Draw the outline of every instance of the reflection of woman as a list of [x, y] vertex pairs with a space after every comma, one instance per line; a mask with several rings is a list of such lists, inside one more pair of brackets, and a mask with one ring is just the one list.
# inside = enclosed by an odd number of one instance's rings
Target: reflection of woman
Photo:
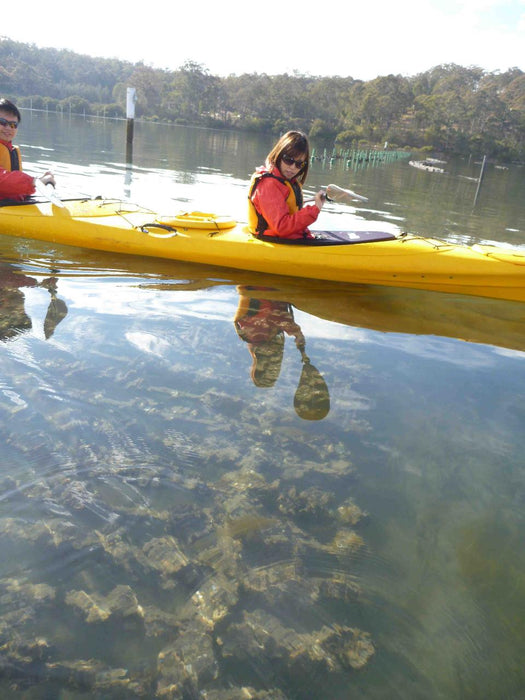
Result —
[[329, 393], [324, 379], [310, 361], [305, 352], [305, 340], [300, 327], [294, 320], [292, 307], [288, 302], [268, 300], [246, 295], [250, 291], [254, 292], [256, 287], [239, 288], [240, 295], [239, 304], [234, 320], [235, 327], [240, 338], [246, 342], [253, 360], [251, 371], [251, 379], [257, 387], [272, 387], [279, 377], [284, 351], [285, 333], [295, 338], [295, 344], [300, 351], [303, 364], [301, 376], [294, 398], [294, 407], [298, 415], [305, 420], [320, 420], [328, 414], [330, 407]]
[[308, 174], [309, 156], [309, 146], [307, 138], [302, 132], [291, 131], [282, 136], [268, 155], [264, 166], [257, 169], [252, 178], [249, 194], [248, 224], [251, 232], [262, 238], [303, 241], [313, 238], [307, 227], [316, 221], [325, 200], [325, 194], [320, 190], [315, 196], [314, 205], [303, 206], [302, 187]]
[[304, 346], [304, 337], [300, 327], [294, 320], [291, 306], [286, 302], [247, 297], [241, 295], [234, 323], [238, 334], [247, 344], [253, 359], [251, 374], [252, 379], [255, 385], [261, 387], [269, 387], [274, 385], [280, 373], [284, 348], [284, 333], [295, 337], [297, 347]]

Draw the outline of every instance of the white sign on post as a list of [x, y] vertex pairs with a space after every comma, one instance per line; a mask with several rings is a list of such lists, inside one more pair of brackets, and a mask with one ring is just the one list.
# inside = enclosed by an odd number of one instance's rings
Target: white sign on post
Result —
[[127, 119], [135, 119], [135, 104], [137, 99], [136, 96], [136, 89], [128, 86], [127, 91]]

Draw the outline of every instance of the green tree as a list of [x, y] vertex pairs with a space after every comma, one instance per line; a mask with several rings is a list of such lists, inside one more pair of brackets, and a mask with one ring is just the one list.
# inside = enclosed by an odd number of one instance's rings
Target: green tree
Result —
[[113, 59], [92, 58], [66, 50], [46, 49], [0, 37], [0, 92], [25, 105], [48, 109], [61, 109], [120, 117], [125, 113], [127, 87], [137, 88], [137, 117], [178, 120], [189, 123], [279, 132], [298, 127], [319, 139], [345, 144], [358, 140], [381, 144], [386, 140], [398, 144], [459, 153], [483, 152], [498, 157], [525, 159], [525, 74], [517, 68], [489, 73], [478, 67], [443, 64], [411, 77], [387, 75], [366, 82], [340, 76], [318, 77], [297, 73], [276, 75], [244, 74], [222, 78], [213, 75], [202, 65], [189, 59], [176, 71], [163, 70]]
[[166, 82], [164, 73], [140, 63], [129, 77], [129, 79], [126, 85], [120, 84], [118, 95], [118, 102], [124, 106], [126, 102], [127, 87], [135, 87], [137, 99], [136, 106], [136, 115], [140, 116], [144, 115], [149, 116], [157, 114], [162, 101], [162, 96], [165, 92]]
[[186, 61], [174, 75], [168, 88], [165, 104], [168, 110], [175, 115], [189, 121], [193, 121], [203, 114], [209, 115], [216, 113], [219, 103], [219, 81], [202, 65], [192, 61]]
[[77, 96], [71, 96], [64, 99], [59, 102], [60, 107], [63, 112], [69, 112], [75, 114], [91, 114], [91, 107], [89, 102], [85, 99], [81, 97]]

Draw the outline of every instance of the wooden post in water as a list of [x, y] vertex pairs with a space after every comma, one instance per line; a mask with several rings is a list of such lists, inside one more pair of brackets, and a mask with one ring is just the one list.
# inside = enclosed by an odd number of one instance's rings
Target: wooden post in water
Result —
[[131, 164], [132, 160], [133, 144], [134, 121], [135, 115], [136, 89], [128, 86], [127, 91], [127, 123], [126, 146], [126, 160], [127, 164]]
[[478, 180], [478, 183], [474, 200], [474, 205], [476, 204], [478, 196], [481, 186], [484, 174], [485, 167], [486, 163], [486, 155], [484, 155], [482, 163], [480, 173]]

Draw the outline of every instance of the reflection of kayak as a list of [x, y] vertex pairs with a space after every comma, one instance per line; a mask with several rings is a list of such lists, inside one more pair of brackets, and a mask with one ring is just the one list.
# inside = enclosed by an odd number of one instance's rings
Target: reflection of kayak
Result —
[[160, 216], [146, 209], [116, 200], [66, 200], [64, 208], [53, 206], [50, 202], [4, 206], [0, 209], [0, 233], [19, 237], [30, 238], [100, 250], [216, 265], [245, 270], [315, 279], [408, 287], [512, 299], [525, 300], [525, 256], [516, 250], [482, 245], [468, 247], [410, 235], [394, 236], [377, 232], [344, 232], [350, 243], [346, 244], [309, 246], [278, 244], [254, 239], [242, 226], [227, 218], [204, 214], [199, 212], [170, 217]]
[[[382, 332], [444, 337], [525, 352], [525, 307], [521, 302], [429, 291], [368, 285], [331, 284], [315, 281], [305, 283], [298, 279], [234, 272], [227, 278], [221, 278], [213, 268], [180, 264], [170, 271], [171, 280], [165, 283], [161, 281], [151, 282], [151, 288], [177, 292], [236, 284], [240, 292], [253, 298], [286, 302], [295, 308], [317, 318], [347, 326]], [[147, 281], [144, 287], [150, 287]]]
[[525, 351], [525, 307], [519, 302], [416, 290], [363, 285], [341, 285], [341, 289], [288, 290], [280, 289], [258, 292], [266, 298], [284, 298], [296, 308], [316, 317], [350, 326], [384, 332], [445, 337], [521, 351]]

